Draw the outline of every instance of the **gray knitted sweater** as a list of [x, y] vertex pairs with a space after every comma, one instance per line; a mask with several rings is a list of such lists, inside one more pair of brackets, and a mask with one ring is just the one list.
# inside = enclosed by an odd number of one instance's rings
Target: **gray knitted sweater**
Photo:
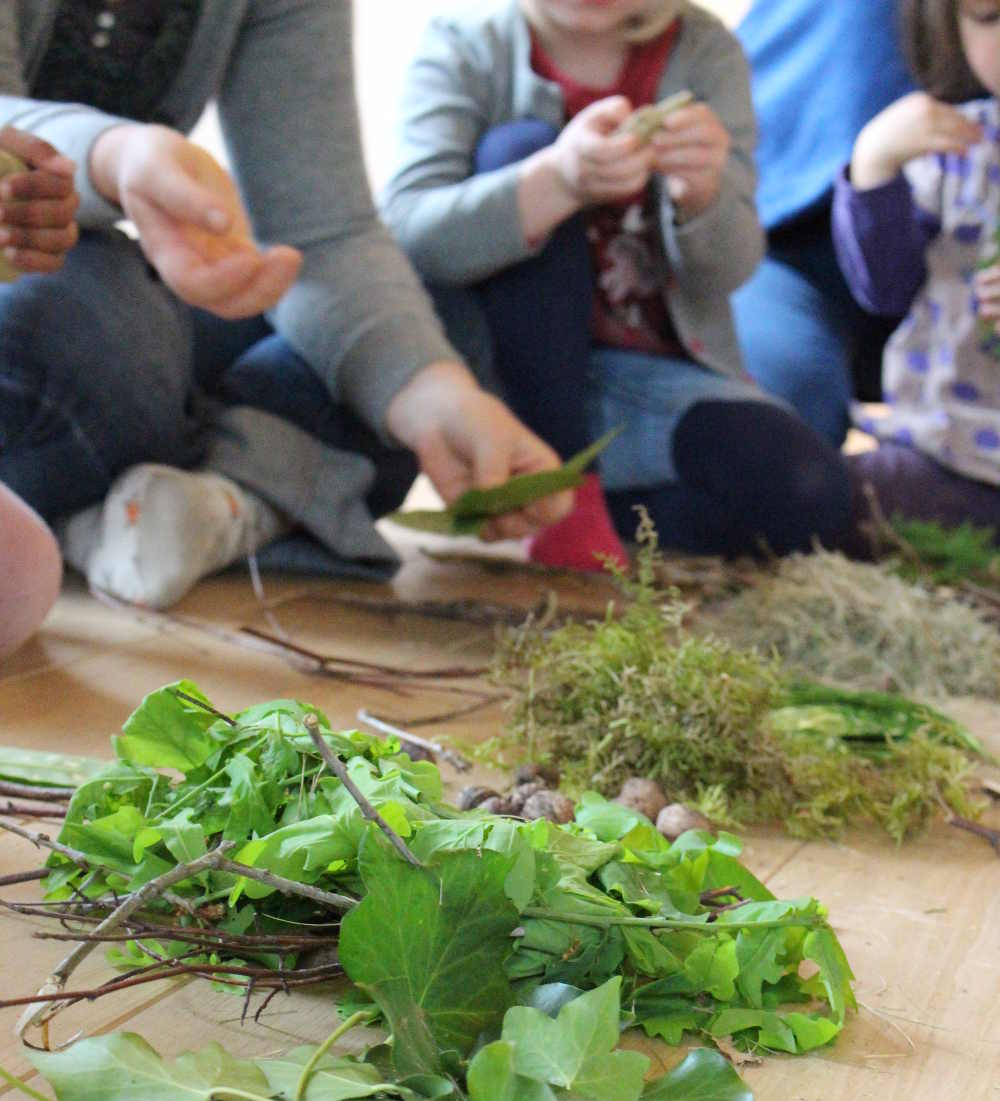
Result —
[[[301, 248], [306, 258], [299, 279], [272, 312], [271, 322], [323, 377], [332, 393], [381, 431], [387, 405], [412, 374], [435, 359], [456, 359], [414, 274], [376, 217], [363, 164], [354, 91], [350, 0], [205, 0], [189, 52], [157, 111], [184, 133], [193, 127], [209, 100], [216, 97], [227, 149], [258, 240]], [[36, 133], [78, 162], [77, 183], [82, 199], [78, 218], [83, 229], [109, 227], [122, 218], [121, 209], [107, 203], [92, 187], [87, 169], [89, 151], [98, 134], [122, 121], [85, 105], [35, 101], [28, 94], [46, 48], [59, 0], [0, 0], [0, 125], [11, 124]]]
[[[565, 107], [559, 87], [534, 73], [530, 64], [530, 34], [517, 0], [461, 0], [453, 12], [431, 20], [405, 83], [395, 169], [382, 198], [383, 216], [424, 278], [446, 284], [470, 284], [532, 255], [536, 247], [524, 239], [518, 214], [518, 166], [476, 176], [471, 175], [475, 147], [486, 129], [511, 119], [532, 116], [562, 127]], [[665, 299], [677, 332], [693, 358], [727, 375], [741, 373], [741, 361], [729, 305], [729, 294], [749, 277], [762, 257], [764, 242], [756, 211], [753, 154], [756, 136], [747, 65], [738, 41], [715, 16], [683, 0], [681, 29], [657, 91], [661, 98], [686, 87], [714, 109], [731, 135], [732, 145], [717, 201], [698, 217], [678, 225], [662, 181], [658, 181], [663, 245], [675, 282]]]

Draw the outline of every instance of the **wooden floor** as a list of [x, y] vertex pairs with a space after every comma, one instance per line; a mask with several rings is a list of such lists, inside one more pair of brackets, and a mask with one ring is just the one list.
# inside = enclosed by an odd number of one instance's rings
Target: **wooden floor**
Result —
[[[242, 573], [203, 582], [166, 621], [100, 606], [72, 579], [41, 634], [0, 669], [0, 743], [108, 757], [109, 739], [145, 693], [182, 676], [190, 677], [224, 710], [291, 694], [323, 708], [337, 725], [352, 727], [359, 707], [404, 718], [453, 709], [457, 697], [437, 690], [405, 697], [339, 682], [294, 668], [280, 656], [243, 649], [208, 629], [253, 626], [316, 651], [411, 668], [480, 663], [489, 658], [492, 628], [410, 614], [373, 614], [338, 601], [345, 593], [408, 600], [478, 600], [530, 609], [553, 587], [552, 579], [529, 573], [498, 575], [478, 565], [443, 563], [414, 554], [391, 587], [312, 580], [266, 580], [263, 605]], [[758, 1101], [1000, 1101], [1000, 861], [987, 843], [943, 825], [900, 850], [881, 837], [856, 834], [841, 844], [797, 842], [763, 830], [748, 835], [745, 861], [781, 897], [816, 895], [826, 904], [856, 973], [860, 1010], [835, 1045], [805, 1058], [775, 1057], [743, 1071]], [[204, 984], [179, 982], [168, 988], [140, 987], [72, 1010], [58, 1019], [53, 1041], [117, 1029], [135, 1030], [168, 1055], [216, 1038], [235, 1054], [261, 1054], [324, 1038], [332, 1028], [329, 998], [316, 994], [275, 999], [259, 1024], [239, 1024], [240, 1000], [211, 992]], [[66, 946], [33, 939], [31, 922], [0, 914], [0, 994], [29, 993], [39, 985]], [[609, 593], [604, 580], [566, 579], [554, 584], [562, 604], [601, 608]], [[964, 700], [958, 712], [1000, 754], [999, 708]], [[0, 1011], [0, 1066], [29, 1077], [32, 1073], [12, 1033], [18, 1013]], [[0, 874], [39, 867], [41, 857], [28, 843], [4, 834], [0, 839]], [[495, 705], [473, 718], [445, 724], [433, 732], [483, 737], [497, 728], [502, 712]], [[106, 966], [97, 952], [74, 978], [74, 985], [106, 977]], [[677, 1062], [678, 1051], [657, 1045], [644, 1047], [664, 1069]], [[37, 897], [37, 884], [5, 889], [4, 897]], [[1000, 827], [1000, 809], [986, 820]]]

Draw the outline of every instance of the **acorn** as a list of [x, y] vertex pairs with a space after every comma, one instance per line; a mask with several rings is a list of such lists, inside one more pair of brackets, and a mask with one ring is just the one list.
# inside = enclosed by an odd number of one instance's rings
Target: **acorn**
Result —
[[500, 799], [500, 793], [488, 787], [474, 785], [465, 787], [459, 792], [456, 804], [459, 810], [470, 810], [480, 806], [484, 801], [495, 797]]
[[631, 777], [624, 782], [620, 792], [613, 802], [637, 811], [655, 823], [659, 814], [667, 804], [667, 799], [662, 789], [655, 781], [638, 777]]
[[558, 792], [543, 789], [529, 796], [522, 807], [521, 814], [525, 819], [532, 820], [543, 818], [561, 824], [572, 821], [574, 814], [574, 804], [572, 800]]
[[534, 782], [542, 782], [554, 789], [558, 787], [560, 776], [559, 770], [554, 765], [535, 762], [528, 762], [519, 766], [514, 774], [515, 785], [521, 785]]
[[526, 800], [536, 793], [547, 789], [545, 783], [538, 781], [534, 781], [529, 783], [521, 784], [508, 793], [507, 798], [511, 808], [511, 812], [515, 814], [521, 814]]
[[659, 813], [656, 819], [656, 828], [667, 839], [673, 841], [686, 831], [694, 829], [711, 830], [711, 824], [707, 818], [699, 812], [681, 803], [673, 803], [664, 807]]

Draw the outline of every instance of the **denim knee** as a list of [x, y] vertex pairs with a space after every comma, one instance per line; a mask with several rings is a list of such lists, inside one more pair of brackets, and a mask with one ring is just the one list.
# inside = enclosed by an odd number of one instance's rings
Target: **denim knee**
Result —
[[523, 160], [530, 155], [552, 144], [558, 135], [558, 130], [550, 124], [542, 120], [528, 117], [500, 124], [488, 130], [480, 140], [475, 150], [474, 169], [477, 174], [494, 170]]

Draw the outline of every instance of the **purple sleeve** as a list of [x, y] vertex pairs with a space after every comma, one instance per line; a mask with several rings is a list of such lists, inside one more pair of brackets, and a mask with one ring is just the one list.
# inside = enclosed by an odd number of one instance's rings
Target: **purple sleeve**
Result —
[[858, 191], [851, 184], [845, 166], [835, 180], [832, 221], [833, 238], [840, 267], [855, 299], [869, 313], [899, 317], [906, 313], [926, 277], [925, 250], [940, 231], [940, 220], [915, 204], [906, 178], [901, 174], [882, 186]]

